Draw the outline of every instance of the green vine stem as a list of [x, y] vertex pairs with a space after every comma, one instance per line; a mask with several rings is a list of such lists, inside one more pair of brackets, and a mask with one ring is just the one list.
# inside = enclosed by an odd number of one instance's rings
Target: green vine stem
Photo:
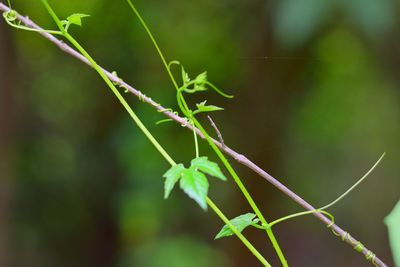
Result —
[[[113, 92], [129, 114], [141, 130], [160, 153], [170, 164], [172, 166], [176, 165], [176, 163], [152, 135], [141, 121], [137, 116], [112, 82], [103, 71], [95, 61], [81, 45], [65, 30], [60, 20], [55, 13], [47, 1], [48, 0], [42, 0], [42, 2], [53, 19], [59, 28], [63, 36], [75, 46], [85, 57], [91, 63], [93, 67], [98, 73], [108, 86]], [[235, 234], [260, 262], [265, 266], [269, 267], [271, 266], [268, 262], [258, 251], [230, 222], [217, 206], [213, 203], [211, 199], [207, 197], [207, 202], [215, 213], [220, 217], [222, 221], [230, 227]]]
[[[171, 71], [168, 63], [152, 33], [144, 20], [132, 2], [133, 1], [127, 0], [128, 3], [144, 28], [152, 42], [157, 51], [172, 82], [174, 86], [177, 91], [177, 101], [179, 106], [181, 110], [186, 116], [189, 120], [193, 121], [194, 125], [200, 130], [205, 137], [207, 141], [212, 148], [220, 159], [228, 171], [231, 175], [249, 204], [263, 224], [268, 225], [266, 220], [247, 190], [241, 180], [228, 161], [217, 146], [212, 142], [208, 134], [202, 126], [193, 115], [189, 113], [189, 109], [183, 96], [181, 92], [185, 88], [180, 88], [173, 75]], [[267, 235], [268, 235], [275, 250], [283, 266], [287, 267], [288, 265], [283, 253], [271, 228], [266, 228]], [[214, 90], [221, 91], [211, 84]]]

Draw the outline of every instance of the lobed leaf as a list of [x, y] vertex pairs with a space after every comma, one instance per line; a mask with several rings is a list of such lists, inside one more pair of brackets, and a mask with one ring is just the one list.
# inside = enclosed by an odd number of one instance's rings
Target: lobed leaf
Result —
[[190, 168], [186, 169], [182, 172], [182, 176], [180, 180], [180, 186], [183, 191], [191, 198], [197, 202], [203, 210], [207, 209], [206, 197], [207, 197], [209, 185], [206, 177], [204, 174], [197, 171], [194, 169]]
[[227, 179], [223, 173], [222, 172], [217, 163], [210, 161], [209, 161], [207, 157], [200, 157], [193, 159], [191, 162], [191, 168], [195, 168], [207, 174], [225, 181]]
[[165, 180], [164, 187], [164, 198], [167, 199], [170, 193], [174, 187], [176, 183], [180, 179], [185, 168], [183, 164], [178, 164], [173, 166], [162, 176], [166, 178]]
[[[254, 217], [256, 217], [256, 215], [252, 213], [248, 213], [239, 216], [229, 221], [239, 232], [241, 232], [246, 228], [251, 225], [258, 223], [259, 219]], [[234, 233], [231, 228], [227, 225], [225, 225], [216, 236], [215, 239], [219, 239], [223, 237], [226, 237], [234, 235]]]

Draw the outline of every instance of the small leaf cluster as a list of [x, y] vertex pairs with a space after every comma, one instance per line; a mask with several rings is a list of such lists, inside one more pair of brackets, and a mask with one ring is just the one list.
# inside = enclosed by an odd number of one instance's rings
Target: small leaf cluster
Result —
[[178, 164], [171, 167], [163, 176], [165, 178], [164, 191], [164, 198], [167, 199], [175, 185], [179, 180], [180, 184], [180, 188], [191, 198], [196, 201], [203, 210], [207, 210], [207, 204], [206, 200], [208, 193], [209, 184], [207, 179], [206, 174], [224, 181], [226, 180], [226, 178], [220, 169], [217, 163], [211, 161], [206, 157], [199, 157], [192, 160], [189, 168], [185, 168], [183, 164]]
[[[178, 90], [178, 96], [185, 92], [191, 94], [206, 91], [210, 88], [217, 92], [219, 94], [227, 98], [232, 98], [233, 96], [225, 94], [214, 85], [208, 81], [207, 73], [206, 71], [199, 74], [192, 80], [189, 75], [183, 66], [181, 66], [181, 74], [182, 84]], [[206, 101], [204, 101], [195, 105], [198, 108], [193, 111], [191, 110], [186, 110], [191, 116], [199, 113], [219, 111], [224, 109], [214, 105], [206, 105]], [[180, 62], [176, 61], [173, 61], [168, 64], [169, 71], [172, 64], [180, 65]]]
[[[215, 90], [220, 94], [226, 97], [232, 97], [223, 93], [207, 80], [207, 73], [206, 71], [199, 74], [192, 80], [190, 78], [188, 74], [185, 70], [183, 66], [181, 68], [181, 73], [183, 85], [182, 85], [180, 90], [184, 92], [192, 94], [198, 92], [207, 91], [210, 87]], [[223, 108], [213, 105], [206, 105], [206, 100], [202, 102], [197, 104], [196, 103], [197, 109], [191, 112], [192, 115], [199, 114], [197, 113], [211, 112], [223, 110]]]

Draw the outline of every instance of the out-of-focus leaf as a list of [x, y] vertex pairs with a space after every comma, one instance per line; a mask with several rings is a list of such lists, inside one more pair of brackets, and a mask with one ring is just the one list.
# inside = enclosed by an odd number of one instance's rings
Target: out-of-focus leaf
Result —
[[[248, 213], [239, 216], [229, 221], [239, 232], [241, 232], [246, 228], [251, 225], [258, 223], [259, 219], [254, 217], [256, 217], [256, 215], [252, 213]], [[228, 225], [225, 225], [216, 236], [215, 239], [219, 239], [220, 238], [234, 235], [234, 233]]]
[[344, 12], [347, 12], [348, 18], [352, 21], [358, 26], [366, 33], [371, 36], [375, 37], [375, 36], [379, 37], [383, 33], [384, 33], [393, 25], [395, 16], [395, 12], [396, 8], [393, 0], [366, 1], [364, 0], [354, 0], [350, 1], [342, 1], [342, 8]]
[[279, 1], [275, 13], [274, 21], [275, 25], [275, 32], [278, 39], [281, 43], [289, 47], [295, 47], [304, 44], [311, 35], [315, 33], [330, 16], [329, 16], [334, 9], [331, 0], [284, 0]]
[[394, 260], [396, 266], [400, 267], [400, 201], [398, 201], [398, 202], [390, 214], [386, 217], [384, 221], [388, 228], [389, 232], [389, 238], [392, 251]]
[[191, 169], [185, 169], [182, 173], [182, 177], [180, 180], [180, 187], [187, 195], [198, 203], [202, 209], [206, 210], [207, 206], [206, 199], [209, 185], [206, 177], [204, 174], [190, 168]]
[[[168, 237], [157, 239], [157, 242], [147, 242], [132, 250], [131, 247], [125, 250], [125, 257], [126, 263], [119, 266], [159, 267], [229, 267], [234, 266], [233, 264], [227, 256], [216, 248], [212, 248], [208, 243], [199, 241], [199, 238], [194, 238], [189, 236], [169, 235]], [[133, 262], [126, 259], [132, 259], [132, 254], [134, 255]]]
[[207, 157], [200, 157], [193, 159], [191, 162], [191, 166], [192, 168], [196, 168], [205, 173], [225, 181], [227, 179], [226, 178], [219, 167], [217, 163], [210, 161], [209, 161]]

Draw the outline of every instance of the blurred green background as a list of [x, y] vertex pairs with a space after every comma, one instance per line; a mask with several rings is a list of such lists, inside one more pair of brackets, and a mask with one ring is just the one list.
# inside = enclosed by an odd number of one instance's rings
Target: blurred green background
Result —
[[[135, 0], [169, 60], [180, 60], [193, 76], [207, 69], [211, 81], [236, 97], [228, 101], [211, 92], [193, 97], [193, 103], [208, 99], [210, 103], [224, 106], [226, 111], [212, 114], [228, 145], [244, 154], [312, 204], [318, 206], [328, 203], [344, 191], [366, 172], [384, 151], [388, 152], [384, 161], [360, 187], [332, 208], [337, 223], [369, 247], [389, 265], [393, 265], [384, 219], [399, 198], [400, 118], [400, 60], [399, 3], [394, 0], [367, 1], [303, 0], [264, 1], [214, 0], [183, 0], [155, 1]], [[1, 20], [0, 32], [0, 266], [25, 267], [69, 266], [124, 267], [214, 267], [259, 266], [256, 260], [235, 237], [213, 241], [222, 224], [211, 211], [205, 213], [179, 190], [175, 190], [168, 201], [163, 200], [163, 174], [169, 166], [134, 124], [94, 71], [61, 51], [39, 35], [11, 29]], [[176, 109], [174, 90], [151, 43], [125, 1], [87, 0], [53, 1], [53, 6], [61, 18], [77, 12], [91, 14], [82, 28], [72, 27], [71, 31], [104, 68], [117, 71], [120, 77], [163, 105]], [[315, 217], [309, 216], [276, 225], [275, 232], [291, 266], [367, 266], [365, 259], [333, 235]], [[132, 106], [156, 137], [178, 162], [188, 163], [194, 154], [191, 133], [174, 123], [154, 125], [163, 116], [132, 96], [126, 95]], [[261, 178], [231, 160], [269, 221], [302, 209]], [[230, 218], [251, 210], [230, 179], [226, 184], [212, 180], [210, 194]], [[55, 28], [40, 1], [15, 1], [12, 7], [47, 28]], [[276, 267], [280, 265], [265, 235], [254, 229], [244, 232]], [[216, 160], [206, 144], [201, 143], [201, 152]]]

